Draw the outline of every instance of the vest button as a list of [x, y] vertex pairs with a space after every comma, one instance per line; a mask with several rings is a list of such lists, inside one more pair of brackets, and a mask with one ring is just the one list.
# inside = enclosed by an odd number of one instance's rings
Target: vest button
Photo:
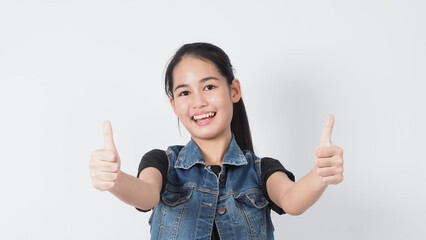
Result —
[[225, 213], [226, 209], [225, 207], [219, 207], [218, 209], [218, 213], [221, 215], [223, 215]]
[[254, 205], [256, 201], [255, 202], [255, 198], [251, 197], [249, 197], [250, 200]]
[[219, 180], [221, 183], [225, 182], [225, 180], [226, 178], [224, 174], [221, 174]]

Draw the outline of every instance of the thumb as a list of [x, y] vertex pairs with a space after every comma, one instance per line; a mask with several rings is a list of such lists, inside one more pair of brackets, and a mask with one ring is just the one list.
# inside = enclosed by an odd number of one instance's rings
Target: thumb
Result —
[[328, 114], [326, 120], [324, 124], [322, 133], [319, 145], [319, 147], [326, 146], [330, 146], [332, 145], [331, 138], [332, 133], [334, 124], [334, 115], [332, 114]]
[[105, 121], [103, 124], [103, 132], [105, 143], [105, 149], [108, 150], [116, 152], [116, 148], [113, 139], [113, 134], [111, 125], [110, 121]]

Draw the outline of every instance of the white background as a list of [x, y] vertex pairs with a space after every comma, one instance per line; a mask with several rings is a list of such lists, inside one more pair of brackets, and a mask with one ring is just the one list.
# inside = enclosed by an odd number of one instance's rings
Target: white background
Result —
[[210, 42], [223, 48], [229, 55], [241, 82], [257, 155], [277, 158], [299, 179], [313, 168], [313, 158], [327, 112], [336, 115], [332, 142], [345, 150], [345, 181], [339, 185], [329, 187], [317, 204], [299, 217], [273, 214], [276, 239], [425, 239], [426, 165], [425, 161], [426, 85], [426, 5], [424, 1], [381, 0], [327, 1], [135, 1], [2, 1], [0, 5], [0, 143], [1, 160], [0, 239], [149, 239], [148, 213], [141, 213], [107, 193], [92, 188], [88, 165], [91, 152], [103, 147], [102, 122], [111, 119], [116, 144], [122, 160], [122, 170], [135, 175], [142, 155], [153, 148], [166, 149], [168, 145], [185, 144], [190, 138], [181, 125], [182, 135], [163, 88], [163, 72], [168, 60], [183, 43], [198, 41]]

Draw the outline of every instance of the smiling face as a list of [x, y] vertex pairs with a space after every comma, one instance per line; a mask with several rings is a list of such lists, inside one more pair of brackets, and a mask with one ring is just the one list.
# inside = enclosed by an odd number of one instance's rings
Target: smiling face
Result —
[[228, 84], [226, 78], [220, 74], [215, 65], [209, 61], [200, 59], [192, 56], [185, 56], [176, 66], [173, 72], [173, 98], [169, 98], [175, 113], [185, 127], [194, 139], [214, 139], [227, 136], [231, 134], [231, 129], [230, 124], [232, 119], [233, 109], [233, 103], [238, 102], [241, 96], [240, 85], [238, 80], [234, 79], [231, 85]]

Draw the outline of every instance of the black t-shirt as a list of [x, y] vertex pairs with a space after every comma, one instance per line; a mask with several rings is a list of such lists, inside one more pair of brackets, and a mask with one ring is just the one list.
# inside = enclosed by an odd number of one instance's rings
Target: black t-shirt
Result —
[[[278, 160], [271, 158], [266, 157], [261, 159], [261, 174], [262, 184], [261, 189], [264, 196], [270, 204], [268, 206], [280, 215], [285, 214], [285, 212], [269, 198], [269, 196], [267, 192], [266, 183], [267, 180], [274, 172], [279, 171], [286, 173], [290, 180], [294, 182], [295, 178], [293, 174], [289, 171], [285, 169], [281, 163]], [[164, 190], [167, 180], [168, 162], [168, 158], [164, 150], [155, 149], [148, 152], [143, 156], [139, 165], [137, 176], [138, 177], [143, 169], [148, 167], [152, 167], [157, 168], [160, 172], [162, 176], [163, 181], [162, 186], [162, 192]], [[214, 224], [213, 227], [212, 239], [219, 239], [216, 224]], [[221, 170], [221, 166], [217, 165], [212, 165], [211, 168], [217, 176]], [[136, 209], [143, 212], [147, 212], [151, 210], [144, 210], [137, 208]]]

